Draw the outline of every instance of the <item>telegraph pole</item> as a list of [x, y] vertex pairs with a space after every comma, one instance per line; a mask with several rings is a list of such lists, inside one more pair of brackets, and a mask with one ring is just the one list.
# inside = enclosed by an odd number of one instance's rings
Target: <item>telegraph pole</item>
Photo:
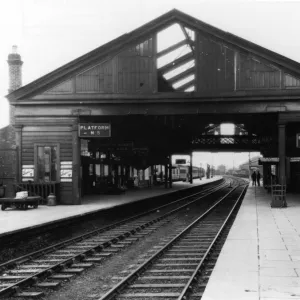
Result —
[[251, 183], [251, 168], [250, 163], [251, 165], [250, 155], [250, 151], [248, 155], [249, 161], [248, 165], [249, 164], [248, 170], [249, 168], [249, 180]]

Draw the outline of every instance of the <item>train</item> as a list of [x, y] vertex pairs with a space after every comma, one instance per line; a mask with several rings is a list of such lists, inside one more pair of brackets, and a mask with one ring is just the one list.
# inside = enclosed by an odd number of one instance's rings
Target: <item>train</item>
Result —
[[[172, 168], [172, 181], [189, 181], [189, 166], [185, 165], [174, 165]], [[194, 166], [192, 168], [192, 173], [193, 179], [195, 179], [199, 178], [201, 180], [204, 176], [205, 178], [205, 169]]]

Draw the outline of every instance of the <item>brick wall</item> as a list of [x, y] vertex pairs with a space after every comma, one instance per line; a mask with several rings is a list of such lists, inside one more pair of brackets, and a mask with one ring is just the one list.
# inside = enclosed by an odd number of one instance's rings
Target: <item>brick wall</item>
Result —
[[17, 156], [15, 138], [15, 132], [13, 126], [9, 125], [0, 130], [0, 184], [6, 185], [6, 192], [5, 197], [13, 197], [14, 195], [13, 183], [16, 181], [17, 165]]
[[5, 127], [0, 129], [0, 149], [15, 149], [16, 144], [15, 141], [15, 132], [13, 126], [9, 125]]

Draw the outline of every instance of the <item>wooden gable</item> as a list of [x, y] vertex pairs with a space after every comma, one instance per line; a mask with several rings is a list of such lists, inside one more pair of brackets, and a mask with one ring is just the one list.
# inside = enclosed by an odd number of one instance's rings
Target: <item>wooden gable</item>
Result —
[[299, 78], [295, 78], [295, 77], [288, 74], [285, 74], [284, 83], [286, 88], [299, 88], [300, 90], [300, 80]]
[[237, 62], [236, 66], [237, 70], [237, 78], [236, 87], [238, 90], [255, 89], [277, 89], [284, 88], [284, 86], [281, 86], [281, 70], [278, 68], [271, 64], [261, 62], [258, 58], [240, 53], [237, 53]]
[[133, 46], [124, 50], [112, 58], [88, 69], [46, 91], [44, 94], [87, 93], [149, 93], [156, 92], [156, 82], [154, 76], [156, 71], [154, 57], [153, 37]]
[[208, 93], [217, 95], [223, 93], [252, 90], [269, 90], [300, 89], [300, 64], [271, 51], [211, 26], [178, 11], [174, 10], [151, 22], [100, 47], [28, 85], [10, 94], [8, 99], [19, 99], [27, 97], [49, 96], [54, 95], [58, 99], [59, 95], [74, 94], [98, 94], [100, 98], [104, 94], [129, 94], [151, 95], [158, 93], [181, 92], [194, 93], [200, 96]]

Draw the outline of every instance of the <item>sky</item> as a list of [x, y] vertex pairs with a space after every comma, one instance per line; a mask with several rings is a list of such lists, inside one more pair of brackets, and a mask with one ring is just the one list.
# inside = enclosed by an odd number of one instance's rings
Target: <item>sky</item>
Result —
[[7, 94], [8, 84], [8, 73], [7, 56], [11, 51], [12, 45], [16, 45], [23, 61], [23, 86], [78, 57], [123, 34], [130, 31], [175, 8], [214, 26], [260, 45], [296, 61], [300, 63], [300, 0], [237, 0], [233, 1], [221, 0], [154, 0], [150, 1], [140, 0], [85, 0], [0, 0], [0, 128], [8, 124], [8, 107], [7, 100], [3, 97]]
[[[252, 152], [248, 153], [242, 152], [233, 152], [221, 153], [217, 152], [213, 153], [209, 152], [194, 152], [192, 158], [193, 166], [202, 167], [206, 170], [207, 164], [216, 168], [221, 165], [226, 165], [226, 170], [233, 169], [237, 169], [243, 163], [247, 163], [249, 160], [249, 156], [250, 154], [250, 159], [261, 154], [258, 152]], [[184, 155], [172, 155], [172, 163], [175, 164], [177, 158], [181, 158], [186, 159], [186, 163], [189, 164], [190, 160], [190, 156]]]

